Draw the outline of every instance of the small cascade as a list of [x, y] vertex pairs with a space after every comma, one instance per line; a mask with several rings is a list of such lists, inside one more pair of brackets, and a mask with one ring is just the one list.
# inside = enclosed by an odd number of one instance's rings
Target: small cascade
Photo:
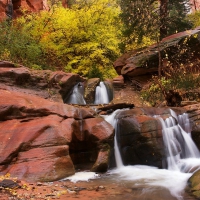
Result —
[[167, 161], [168, 165], [167, 169], [159, 169], [155, 167], [147, 166], [143, 165], [125, 166], [123, 164], [118, 145], [117, 138], [118, 135], [117, 130], [117, 115], [122, 111], [118, 110], [111, 115], [105, 116], [105, 120], [109, 122], [115, 129], [115, 143], [114, 143], [116, 163], [117, 166], [116, 169], [110, 171], [110, 175], [117, 175], [120, 180], [127, 181], [133, 181], [133, 184], [142, 185], [148, 186], [156, 188], [161, 187], [168, 189], [172, 196], [180, 200], [184, 199], [181, 195], [183, 191], [187, 184], [187, 181], [192, 174], [200, 167], [200, 154], [197, 148], [192, 140], [190, 135], [190, 131], [189, 120], [187, 114], [177, 116], [175, 112], [171, 111], [172, 117], [167, 118], [165, 121], [159, 116], [154, 116], [161, 122], [163, 131], [163, 140], [165, 145]]
[[[108, 104], [113, 98], [113, 88], [105, 85], [104, 82], [100, 82], [99, 86], [96, 87], [95, 92], [94, 104]], [[66, 96], [68, 97], [64, 99], [64, 103], [71, 104], [86, 105], [86, 102], [84, 98], [84, 87], [83, 83], [79, 83], [75, 85], [70, 94], [70, 95]], [[108, 89], [106, 88], [109, 87]], [[92, 101], [93, 103], [93, 100]]]
[[104, 82], [100, 82], [99, 86], [96, 87], [95, 99], [94, 104], [108, 104], [110, 102], [106, 86], [105, 86]]
[[[117, 139], [117, 138], [115, 135], [114, 141], [114, 145], [115, 151], [114, 151], [116, 163], [117, 168], [123, 167], [123, 164], [119, 149]], [[104, 116], [105, 120], [112, 125], [115, 129], [115, 133], [117, 134], [117, 122], [118, 120], [116, 118], [117, 113], [121, 112], [119, 111], [121, 110], [117, 110], [115, 111], [110, 115]]]
[[[157, 117], [160, 121], [162, 125], [163, 140], [166, 148], [166, 152], [168, 168], [170, 170], [175, 170], [182, 171], [183, 169], [188, 167], [184, 166], [188, 164], [184, 162], [187, 160], [186, 159], [196, 158], [196, 159], [200, 158], [200, 154], [199, 151], [193, 141], [189, 132], [186, 131], [190, 131], [190, 127], [188, 115], [186, 114], [181, 115], [177, 116], [175, 112], [171, 110], [171, 115], [174, 117], [169, 117], [164, 121], [161, 117], [157, 116]], [[176, 123], [177, 120], [177, 125]]]
[[84, 94], [84, 88], [82, 84], [83, 83], [79, 83], [75, 85], [72, 91], [72, 93], [64, 102], [68, 104], [74, 104], [85, 105], [86, 103], [83, 96]]

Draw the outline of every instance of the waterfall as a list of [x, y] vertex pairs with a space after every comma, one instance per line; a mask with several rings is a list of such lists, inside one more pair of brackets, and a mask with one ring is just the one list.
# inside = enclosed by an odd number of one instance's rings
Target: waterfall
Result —
[[[114, 141], [114, 145], [115, 151], [114, 151], [116, 163], [117, 168], [123, 167], [123, 164], [119, 149], [118, 143], [117, 140], [117, 136], [115, 136]], [[117, 134], [117, 122], [118, 120], [116, 118], [117, 113], [121, 112], [119, 111], [121, 110], [117, 110], [115, 111], [110, 115], [104, 116], [105, 120], [112, 125], [115, 129], [115, 134]]]
[[[72, 92], [68, 95], [66, 99], [64, 99], [64, 102], [68, 104], [74, 104], [85, 105], [86, 103], [85, 99], [84, 98], [84, 87], [82, 83], [78, 83], [73, 87]], [[107, 104], [112, 100], [113, 96], [111, 93], [112, 93], [110, 88], [108, 93], [108, 91], [106, 85], [105, 86], [104, 82], [100, 82], [99, 86], [96, 87], [95, 93], [95, 97], [94, 104]]]
[[104, 82], [100, 82], [99, 86], [96, 87], [95, 99], [94, 104], [107, 104], [109, 103], [109, 99], [107, 90], [105, 85]]
[[147, 166], [143, 165], [125, 166], [123, 164], [118, 145], [117, 138], [118, 135], [117, 130], [117, 115], [122, 111], [118, 110], [111, 115], [105, 116], [105, 120], [109, 122], [115, 129], [115, 137], [114, 144], [116, 163], [117, 167], [109, 172], [112, 175], [117, 175], [118, 179], [132, 181], [134, 185], [136, 180], [138, 185], [147, 185], [155, 188], [162, 187], [168, 189], [172, 196], [176, 197], [179, 200], [183, 200], [182, 193], [187, 184], [187, 181], [194, 171], [199, 170], [200, 162], [200, 154], [197, 148], [191, 138], [190, 131], [189, 120], [187, 114], [177, 116], [176, 113], [171, 110], [171, 117], [164, 120], [159, 116], [155, 116], [160, 122], [162, 126], [163, 137], [164, 145], [165, 143], [167, 161], [168, 165], [168, 169], [159, 169], [155, 167]]
[[[158, 118], [162, 125], [163, 140], [166, 148], [166, 152], [168, 168], [170, 170], [176, 170], [180, 171], [187, 172], [186, 169], [188, 170], [189, 169], [188, 165], [192, 166], [192, 160], [194, 160], [200, 158], [200, 154], [198, 149], [194, 143], [191, 137], [190, 130], [190, 125], [188, 115], [185, 113], [182, 115], [177, 116], [175, 112], [171, 110], [170, 110], [173, 117], [169, 117], [164, 121], [161, 117], [157, 116], [156, 117]], [[177, 125], [176, 123], [177, 120]]]
[[[166, 148], [166, 152], [168, 168], [170, 170], [175, 170], [182, 171], [183, 167], [183, 165], [186, 165], [186, 163], [182, 162], [182, 160], [190, 158], [200, 158], [200, 156], [199, 152], [190, 135], [190, 133], [188, 133], [184, 130], [189, 130], [188, 123], [188, 115], [184, 114], [178, 117], [175, 115], [175, 119], [171, 117], [168, 118], [164, 121], [161, 117], [157, 117], [161, 123], [162, 125], [163, 140]], [[175, 120], [176, 118], [178, 123], [176, 124]], [[174, 116], [174, 113], [171, 115]]]
[[64, 102], [68, 104], [74, 104], [85, 105], [86, 103], [83, 96], [84, 92], [84, 88], [82, 84], [83, 83], [79, 83], [75, 85], [72, 91], [72, 93]]

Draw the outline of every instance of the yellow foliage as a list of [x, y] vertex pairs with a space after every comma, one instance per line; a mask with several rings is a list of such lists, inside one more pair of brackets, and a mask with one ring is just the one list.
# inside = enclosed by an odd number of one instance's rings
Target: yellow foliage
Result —
[[3, 177], [7, 178], [10, 178], [10, 173], [8, 173]]
[[200, 26], [200, 11], [196, 11], [195, 13], [192, 13], [187, 16], [190, 21], [192, 22], [193, 26], [193, 28], [195, 28], [199, 26]]
[[129, 50], [137, 49], [149, 46], [157, 42], [155, 41], [157, 40], [153, 40], [149, 37], [145, 36], [143, 36], [142, 42], [138, 43], [138, 41], [137, 36], [130, 36], [134, 38], [132, 43], [130, 44], [126, 44], [126, 48], [125, 46], [126, 50], [130, 51]]
[[33, 38], [35, 38], [41, 46], [44, 54], [47, 58], [49, 65], [53, 65], [63, 69], [67, 72], [71, 72], [78, 73], [84, 76], [87, 76], [92, 66], [103, 67], [103, 69], [112, 67], [113, 61], [119, 56], [120, 52], [118, 46], [120, 42], [119, 37], [121, 33], [119, 19], [120, 10], [115, 0], [92, 0], [87, 2], [80, 0], [71, 8], [65, 8], [56, 4], [48, 11], [43, 11], [39, 14], [31, 14], [17, 20], [18, 25], [29, 31]]

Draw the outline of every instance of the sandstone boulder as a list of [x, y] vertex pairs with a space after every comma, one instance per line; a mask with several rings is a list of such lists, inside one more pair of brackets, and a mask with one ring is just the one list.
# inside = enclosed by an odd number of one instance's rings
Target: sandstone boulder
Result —
[[193, 139], [199, 150], [200, 148], [200, 104], [192, 104], [194, 105], [189, 105], [184, 107], [184, 108], [186, 111], [188, 113], [191, 124], [191, 128], [190, 126], [192, 137]]
[[[138, 164], [154, 166], [161, 168], [165, 167], [166, 160], [167, 156], [165, 151], [165, 147], [163, 141], [162, 131], [162, 127], [161, 123], [158, 118], [153, 117], [156, 115], [160, 115], [164, 120], [172, 115], [169, 108], [132, 108], [132, 109], [119, 112], [116, 116], [117, 122], [116, 134], [120, 151], [122, 156], [123, 163], [126, 165], [133, 165]], [[186, 110], [182, 109], [178, 109], [175, 111], [179, 114], [181, 114]], [[112, 162], [111, 164], [113, 167], [114, 165]]]
[[[143, 107], [139, 108], [135, 107], [131, 109], [127, 110], [123, 110], [119, 112], [115, 117], [117, 120], [116, 134], [120, 151], [122, 156], [123, 162], [126, 165], [131, 165], [138, 164], [154, 166], [161, 168], [166, 167], [167, 152], [163, 140], [162, 127], [161, 123], [159, 119], [154, 116], [159, 116], [165, 120], [166, 118], [173, 117], [177, 123], [176, 117], [183, 114], [188, 116], [189, 120], [189, 124], [182, 124], [182, 128], [188, 132], [192, 131], [191, 132], [192, 137], [196, 145], [200, 150], [200, 125], [199, 127], [200, 103], [195, 105], [191, 105], [180, 108], [163, 108]], [[113, 159], [111, 165], [111, 166], [115, 166]]]
[[121, 112], [117, 117], [118, 121], [117, 134], [118, 139], [118, 143], [120, 147], [123, 160], [123, 163], [126, 165], [142, 164], [160, 167], [162, 167], [162, 161], [164, 153], [162, 152], [163, 150], [162, 134], [161, 133], [162, 129], [161, 126], [155, 118], [148, 116], [140, 109], [134, 108], [134, 109], [126, 111]]
[[32, 70], [20, 65], [18, 65], [5, 61], [0, 61], [0, 89], [3, 89], [11, 91], [17, 91], [22, 92], [26, 94], [33, 94], [41, 97], [45, 99], [49, 99], [53, 101], [59, 102], [63, 102], [66, 97], [70, 94], [71, 88], [79, 82], [85, 81], [86, 80], [77, 74], [67, 73], [59, 71], [53, 72], [49, 70]]
[[111, 102], [113, 100], [114, 96], [114, 92], [113, 81], [110, 79], [108, 79], [104, 81], [105, 86], [107, 91], [109, 102]]
[[108, 169], [108, 164], [110, 160], [110, 148], [108, 145], [106, 149], [103, 149], [100, 151], [99, 152], [97, 159], [91, 170], [91, 171], [95, 171], [94, 172], [98, 170], [98, 171], [102, 172], [106, 172]]
[[200, 170], [197, 171], [192, 175], [188, 181], [190, 187], [190, 191], [192, 195], [196, 197], [198, 200], [200, 197], [200, 180], [199, 182], [200, 178]]
[[[102, 118], [98, 117], [94, 117], [95, 113], [92, 109], [75, 107], [61, 103], [51, 101], [32, 95], [14, 91], [0, 90], [0, 155], [0, 174], [10, 173], [12, 176], [25, 179], [31, 181], [51, 181], [61, 179], [75, 173], [76, 164], [84, 164], [88, 163], [92, 166], [95, 162], [99, 162], [99, 167], [95, 167], [95, 171], [102, 171], [102, 164], [106, 170], [108, 166], [104, 159], [101, 164], [99, 158], [103, 148], [102, 146], [113, 146], [114, 128]], [[77, 158], [82, 156], [83, 151], [87, 153], [87, 160], [78, 160]], [[107, 160], [109, 157], [109, 151], [107, 151]]]
[[95, 99], [95, 94], [96, 88], [99, 84], [100, 83], [100, 79], [98, 78], [90, 78], [92, 79], [88, 79], [86, 83], [85, 88], [84, 97], [87, 104], [93, 104]]
[[115, 88], [119, 87], [123, 87], [124, 83], [124, 78], [121, 74], [120, 76], [113, 78], [113, 84]]
[[128, 52], [123, 55], [114, 62], [114, 66], [116, 71], [119, 75], [123, 75], [126, 79], [128, 77], [135, 80], [140, 79], [148, 81], [147, 80], [152, 76], [148, 76], [152, 74], [157, 74], [158, 70], [159, 62], [159, 49], [160, 51], [162, 60], [161, 60], [164, 70], [168, 70], [168, 64], [174, 67], [178, 67], [182, 64], [190, 66], [191, 63], [196, 63], [193, 67], [193, 71], [199, 71], [199, 60], [198, 60], [200, 49], [200, 41], [199, 39], [200, 31], [197, 27], [197, 29], [181, 32], [167, 37], [162, 40], [159, 44], [155, 44], [147, 48], [141, 50]]

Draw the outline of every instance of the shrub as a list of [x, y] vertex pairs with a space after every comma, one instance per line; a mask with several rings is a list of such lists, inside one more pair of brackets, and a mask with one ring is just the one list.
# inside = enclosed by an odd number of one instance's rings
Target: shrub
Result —
[[22, 30], [17, 28], [14, 24], [5, 21], [1, 23], [0, 24], [0, 59], [4, 60], [8, 60], [19, 64], [26, 65], [31, 66], [29, 65], [35, 64], [40, 65], [41, 63], [42, 57], [42, 53], [40, 45], [32, 38], [30, 34]]

